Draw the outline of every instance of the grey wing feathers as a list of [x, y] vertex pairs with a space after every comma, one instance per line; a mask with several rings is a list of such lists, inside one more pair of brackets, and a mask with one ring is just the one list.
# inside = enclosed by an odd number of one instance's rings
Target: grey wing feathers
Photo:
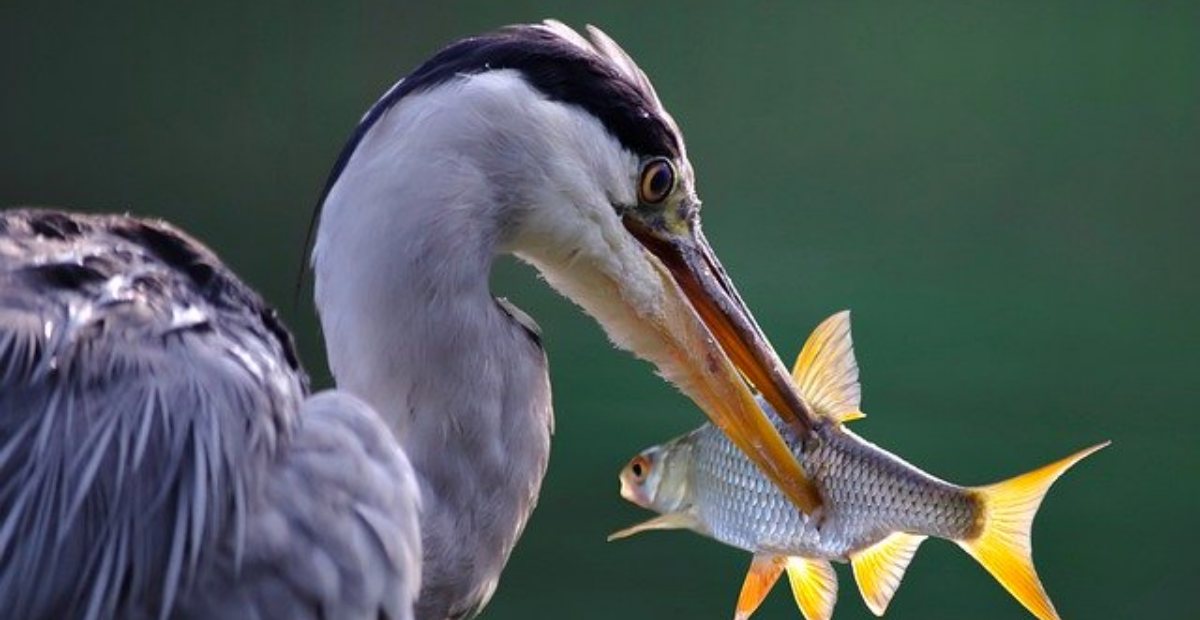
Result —
[[376, 414], [365, 403], [343, 392], [324, 392], [305, 403], [302, 420], [286, 454], [271, 468], [269, 485], [249, 518], [240, 568], [232, 565], [233, 554], [225, 554], [225, 563], [209, 573], [191, 601], [185, 601], [179, 617], [264, 619], [269, 618], [384, 618], [408, 620], [419, 586], [421, 549], [417, 482], [407, 459]]
[[180, 615], [203, 593], [217, 571], [238, 570], [256, 548], [264, 517], [259, 511], [297, 479], [275, 480], [293, 470], [285, 466], [294, 441], [335, 423], [313, 421], [308, 432], [299, 424], [306, 383], [287, 332], [260, 298], [231, 274], [211, 252], [182, 233], [160, 222], [120, 216], [87, 216], [53, 211], [17, 210], [0, 213], [0, 605], [6, 616], [26, 618], [161, 618]]

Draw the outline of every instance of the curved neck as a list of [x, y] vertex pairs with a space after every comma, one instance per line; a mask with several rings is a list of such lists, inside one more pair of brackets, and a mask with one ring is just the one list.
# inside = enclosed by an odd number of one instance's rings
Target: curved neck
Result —
[[499, 306], [487, 288], [491, 265], [503, 240], [501, 205], [491, 195], [488, 180], [470, 160], [449, 158], [421, 141], [429, 132], [427, 121], [395, 110], [366, 136], [325, 201], [314, 250], [315, 293], [331, 369], [339, 387], [370, 403], [393, 431], [416, 472], [422, 488], [422, 526], [425, 549], [419, 617], [444, 617], [485, 603], [534, 504], [548, 458], [551, 417], [549, 387], [543, 352], [524, 328]]
[[348, 390], [370, 402], [402, 440], [410, 423], [408, 398], [421, 386], [428, 386], [435, 371], [449, 378], [462, 374], [478, 356], [493, 353], [492, 331], [506, 327], [487, 287], [493, 252], [479, 222], [455, 222], [431, 208], [401, 208], [354, 195], [335, 195], [327, 207], [314, 258], [316, 300], [324, 332], [329, 362], [339, 388]]

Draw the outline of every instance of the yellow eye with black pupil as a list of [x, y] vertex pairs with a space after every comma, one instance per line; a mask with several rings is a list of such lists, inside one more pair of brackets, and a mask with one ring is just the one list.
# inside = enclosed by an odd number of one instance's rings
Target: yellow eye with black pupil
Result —
[[665, 159], [657, 159], [648, 162], [643, 166], [639, 186], [639, 200], [645, 204], [656, 204], [662, 202], [671, 192], [674, 188], [675, 182], [675, 171], [670, 161]]

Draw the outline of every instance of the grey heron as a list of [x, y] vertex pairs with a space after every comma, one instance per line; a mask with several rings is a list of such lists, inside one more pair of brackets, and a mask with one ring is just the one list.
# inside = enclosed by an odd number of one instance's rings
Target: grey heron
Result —
[[556, 22], [507, 28], [450, 44], [390, 89], [364, 116], [335, 165], [319, 204], [312, 255], [316, 302], [336, 389], [311, 396], [288, 334], [269, 307], [202, 245], [162, 221], [20, 209], [0, 216], [0, 607], [17, 617], [455, 618], [472, 616], [486, 604], [534, 506], [547, 463], [553, 421], [548, 374], [535, 323], [516, 307], [491, 295], [487, 279], [495, 256], [509, 253], [537, 268], [547, 282], [597, 319], [615, 344], [647, 360], [691, 398], [806, 511], [820, 505], [784, 442], [755, 404], [749, 383], [796, 426], [812, 423], [785, 370], [714, 255], [701, 231], [694, 175], [680, 132], [642, 71], [616, 43], [593, 27], [586, 37]]

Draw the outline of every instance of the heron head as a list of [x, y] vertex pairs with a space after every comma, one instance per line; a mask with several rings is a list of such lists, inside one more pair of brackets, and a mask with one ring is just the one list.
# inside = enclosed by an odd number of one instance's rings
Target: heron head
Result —
[[661, 103], [648, 78], [617, 44], [596, 28], [590, 28], [588, 40], [557, 22], [540, 27], [566, 42], [563, 57], [578, 57], [589, 71], [579, 71], [572, 77], [588, 84], [585, 94], [550, 102], [554, 111], [542, 119], [564, 114], [571, 121], [547, 123], [547, 177], [536, 182], [509, 243], [512, 251], [541, 270], [547, 281], [597, 318], [615, 343], [653, 362], [662, 375], [695, 400], [714, 422], [802, 507], [811, 508], [814, 500], [797, 465], [772, 424], [757, 407], [743, 376], [789, 419], [803, 426], [810, 418], [786, 371], [703, 235], [695, 175], [677, 124]]
[[[787, 419], [803, 429], [811, 419], [788, 374], [704, 237], [694, 171], [676, 123], [662, 105], [646, 75], [618, 45], [598, 29], [589, 28], [586, 37], [555, 21], [531, 26], [516, 26], [451, 44], [399, 83], [368, 113], [339, 164], [356, 183], [340, 183], [337, 168], [329, 184], [325, 209], [354, 210], [354, 217], [340, 216], [341, 226], [362, 226], [360, 237], [394, 237], [381, 229], [401, 209], [421, 212], [406, 219], [406, 242], [456, 252], [455, 256], [508, 252], [535, 266], [547, 281], [598, 320], [614, 343], [653, 363], [662, 375], [686, 394], [802, 508], [814, 508], [816, 500], [790, 450], [756, 403], [747, 380]], [[335, 233], [318, 235], [317, 252], [333, 244]], [[455, 277], [454, 267], [438, 265], [440, 279]], [[369, 216], [362, 211], [371, 207], [391, 210]]]

